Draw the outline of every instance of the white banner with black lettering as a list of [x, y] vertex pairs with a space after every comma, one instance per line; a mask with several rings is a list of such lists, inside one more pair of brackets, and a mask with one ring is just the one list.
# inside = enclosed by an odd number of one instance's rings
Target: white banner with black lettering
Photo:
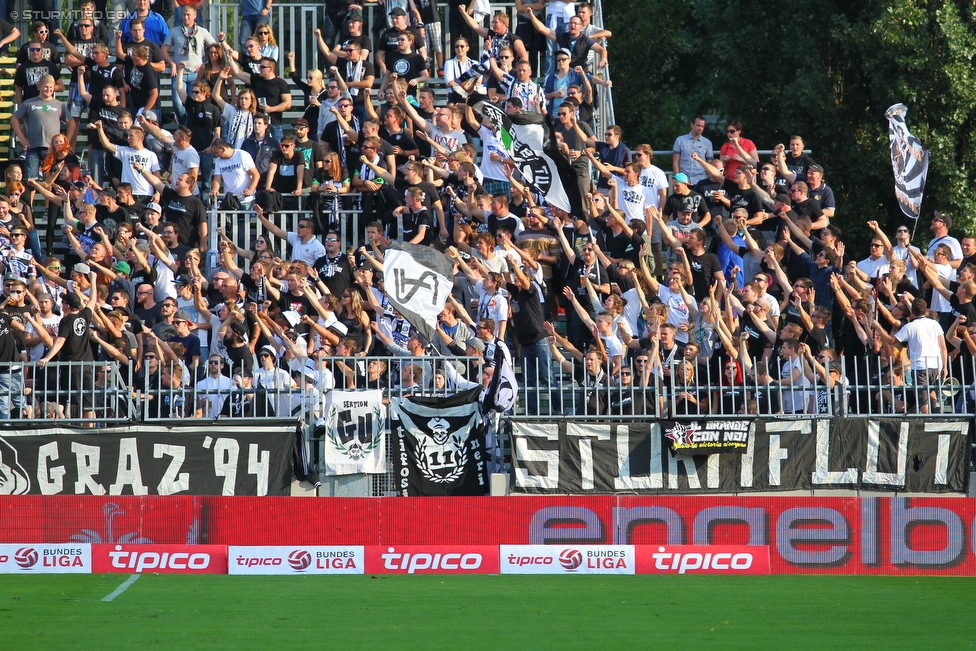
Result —
[[523, 421], [512, 421], [512, 463], [515, 492], [540, 494], [557, 493], [732, 493], [787, 490], [836, 489], [890, 490], [934, 493], [968, 493], [972, 432], [968, 419], [905, 420], [860, 418], [825, 420], [756, 421], [744, 451], [673, 457], [668, 431], [674, 429], [675, 421], [621, 424]]
[[18, 494], [167, 495], [289, 495], [293, 469], [293, 458], [296, 433], [294, 423], [250, 424], [246, 426], [215, 426], [208, 422], [184, 427], [130, 426], [107, 429], [50, 428], [0, 433], [0, 495]]
[[387, 472], [385, 427], [386, 421], [386, 409], [383, 403], [383, 394], [382, 390], [352, 391], [333, 390], [331, 394], [327, 411], [324, 440], [325, 444], [324, 459], [326, 475], [373, 474]]

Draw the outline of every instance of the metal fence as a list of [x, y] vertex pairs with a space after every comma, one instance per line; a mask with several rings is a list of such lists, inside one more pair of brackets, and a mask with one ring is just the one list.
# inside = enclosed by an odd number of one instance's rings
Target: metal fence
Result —
[[697, 418], [706, 417], [811, 418], [859, 416], [924, 418], [943, 415], [976, 415], [976, 357], [944, 376], [938, 372], [913, 369], [910, 365], [876, 355], [865, 359], [841, 359], [818, 370], [808, 365], [810, 372], [793, 377], [789, 360], [755, 360], [744, 367], [730, 358], [700, 365], [694, 360], [675, 360], [664, 367], [650, 368], [651, 361], [622, 366], [618, 373], [609, 364], [588, 369], [578, 361], [574, 372], [569, 372], [556, 363], [549, 369], [530, 360], [520, 361], [519, 403], [513, 414], [522, 418], [557, 419], [572, 415], [576, 419], [596, 419]]

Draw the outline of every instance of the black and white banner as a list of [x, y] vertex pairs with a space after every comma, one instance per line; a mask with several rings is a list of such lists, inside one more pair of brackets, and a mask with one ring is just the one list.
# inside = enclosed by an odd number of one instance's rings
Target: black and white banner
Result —
[[669, 453], [671, 442], [666, 433], [674, 421], [620, 425], [512, 421], [512, 461], [515, 492], [520, 493], [735, 493], [759, 491], [830, 489], [890, 490], [931, 493], [968, 491], [971, 441], [970, 421], [961, 419], [905, 420], [834, 419], [824, 420], [756, 421], [744, 452], [676, 457]]
[[919, 139], [910, 132], [905, 119], [908, 109], [904, 104], [899, 103], [887, 108], [886, 115], [888, 121], [891, 158], [895, 184], [895, 193], [903, 214], [915, 220], [919, 216], [927, 174], [929, 161], [929, 151], [923, 148]]
[[394, 447], [393, 454], [398, 495], [405, 496], [485, 495], [488, 491], [488, 451], [486, 447], [486, 430], [479, 400], [482, 389], [476, 388], [450, 396], [411, 396], [391, 399], [391, 416]]
[[384, 270], [385, 288], [391, 304], [429, 343], [436, 341], [434, 328], [454, 285], [453, 262], [443, 254], [429, 247], [392, 241], [384, 256]]
[[582, 199], [575, 173], [568, 159], [556, 148], [552, 134], [551, 119], [546, 115], [530, 111], [520, 111], [511, 115], [480, 97], [471, 97], [468, 102], [487, 118], [506, 152], [516, 164], [524, 179], [534, 191], [544, 197], [547, 202], [574, 215], [582, 214]]
[[333, 390], [330, 394], [329, 404], [327, 409], [324, 458], [326, 475], [373, 474], [387, 472], [385, 431], [386, 409], [383, 403], [383, 394], [382, 390], [352, 391]]
[[136, 426], [106, 430], [52, 428], [13, 433], [0, 432], [0, 495], [20, 494], [163, 495], [289, 495], [292, 477], [295, 425], [211, 426], [171, 428]]

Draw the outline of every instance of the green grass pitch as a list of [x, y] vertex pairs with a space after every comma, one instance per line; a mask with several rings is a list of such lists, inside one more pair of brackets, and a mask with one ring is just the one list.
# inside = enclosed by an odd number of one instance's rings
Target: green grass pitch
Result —
[[128, 579], [127, 575], [0, 576], [0, 637], [7, 649], [364, 649], [636, 649], [663, 643], [674, 649], [976, 649], [976, 580], [970, 578], [783, 576], [762, 577], [644, 576], [337, 576], [261, 577], [160, 575], [146, 574], [110, 603], [101, 600]]

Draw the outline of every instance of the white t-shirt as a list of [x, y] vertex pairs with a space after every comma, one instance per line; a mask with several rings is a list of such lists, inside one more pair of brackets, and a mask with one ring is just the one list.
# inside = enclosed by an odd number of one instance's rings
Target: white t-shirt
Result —
[[[52, 316], [45, 318], [39, 316], [47, 331], [53, 338], [57, 339], [61, 316], [52, 313]], [[42, 342], [30, 348], [29, 353], [29, 358], [31, 362], [37, 362], [44, 356], [45, 350], [45, 346]], [[26, 325], [26, 335], [35, 336], [36, 332], [32, 324], [28, 322]]]
[[[687, 326], [689, 323], [689, 309], [681, 294], [672, 292], [669, 287], [659, 283], [658, 296], [662, 303], [668, 307], [668, 315], [667, 322], [673, 325], [678, 329], [675, 335], [675, 340], [686, 345], [689, 341], [689, 335], [686, 329], [681, 329], [682, 325]], [[638, 308], [640, 308], [639, 299], [635, 298], [638, 302]]]
[[[932, 301], [929, 308], [937, 312], [952, 312], [953, 309], [949, 300], [944, 297], [941, 293], [933, 291]], [[934, 266], [944, 286], [949, 287], [949, 283], [955, 281], [957, 277], [957, 272], [949, 265], [935, 264]]]
[[496, 338], [499, 334], [501, 323], [508, 320], [508, 300], [499, 292], [489, 296], [484, 291], [482, 281], [478, 281], [474, 287], [479, 296], [478, 318], [490, 318], [494, 320], [495, 326], [493, 334]]
[[964, 257], [959, 241], [953, 237], [948, 235], [943, 237], [933, 239], [929, 244], [926, 255], [927, 258], [932, 259], [936, 248], [940, 245], [945, 244], [950, 248], [950, 260], [958, 260]]
[[646, 222], [645, 208], [650, 205], [656, 205], [656, 201], [652, 198], [657, 196], [649, 193], [647, 189], [639, 183], [633, 186], [628, 185], [622, 177], [614, 175], [617, 185], [617, 208], [624, 214], [627, 225], [635, 218]]
[[251, 179], [247, 172], [255, 167], [252, 157], [246, 152], [242, 150], [234, 150], [233, 154], [228, 160], [218, 156], [214, 157], [214, 174], [221, 176], [222, 181], [221, 185], [224, 192], [239, 194], [249, 187]]
[[158, 159], [154, 152], [148, 149], [137, 150], [124, 146], [116, 146], [115, 157], [123, 163], [121, 181], [131, 184], [133, 196], [152, 196], [155, 192], [154, 188], [142, 174], [136, 172], [133, 164], [138, 161], [143, 169], [147, 169], [157, 175], [160, 170]]
[[[171, 171], [171, 184], [174, 184], [176, 179], [181, 175], [187, 173], [194, 169], [199, 170], [200, 166], [200, 157], [197, 151], [193, 147], [188, 145], [186, 149], [180, 150], [175, 147], [172, 148]], [[199, 184], [196, 184], [193, 193], [199, 195]]]
[[894, 336], [899, 342], [908, 343], [909, 353], [913, 370], [942, 369], [942, 359], [939, 339], [944, 336], [943, 330], [937, 321], [923, 317], [913, 320], [901, 328]]
[[500, 141], [492, 130], [486, 127], [482, 126], [478, 132], [483, 145], [482, 150], [482, 158], [480, 168], [484, 178], [500, 181], [507, 181], [502, 163], [491, 160], [490, 153], [497, 153], [504, 159], [506, 155]]
[[[203, 414], [204, 418], [215, 419], [220, 415], [223, 406], [230, 394], [225, 392], [236, 387], [230, 378], [221, 375], [217, 378], [208, 376], [196, 384], [197, 395], [197, 399], [205, 401]], [[218, 395], [216, 391], [224, 391], [223, 395]], [[214, 391], [215, 393], [207, 395], [207, 391]]]
[[652, 164], [648, 169], [641, 169], [639, 177], [639, 182], [645, 189], [650, 202], [658, 206], [659, 191], [663, 189], [666, 193], [670, 187], [665, 174], [661, 169]]
[[883, 276], [889, 271], [890, 267], [888, 259], [882, 256], [873, 261], [870, 257], [863, 259], [857, 263], [857, 269], [868, 276], [872, 280], [878, 277], [879, 274]]

